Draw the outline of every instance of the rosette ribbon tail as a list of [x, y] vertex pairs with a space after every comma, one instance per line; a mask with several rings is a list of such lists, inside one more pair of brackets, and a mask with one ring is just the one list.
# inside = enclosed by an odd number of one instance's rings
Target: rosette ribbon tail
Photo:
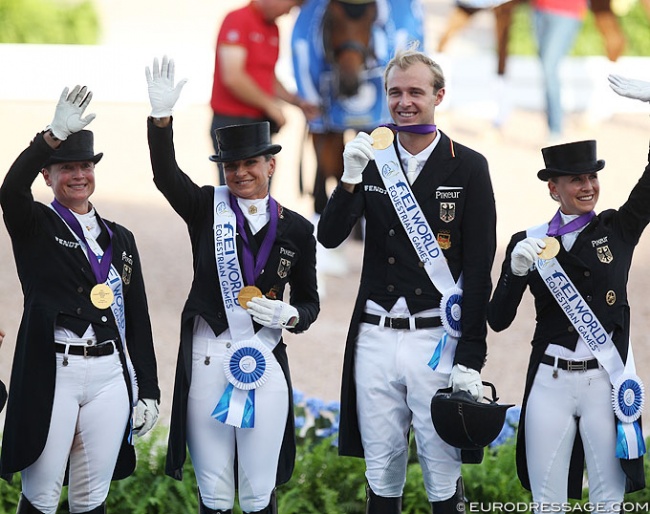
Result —
[[631, 423], [625, 423], [617, 419], [616, 427], [617, 431], [616, 457], [620, 459], [633, 459], [641, 457], [646, 453], [646, 448], [641, 427], [638, 420]]
[[447, 343], [448, 335], [447, 333], [444, 333], [433, 354], [428, 364], [431, 369], [435, 371], [440, 363], [443, 353], [443, 351]]
[[254, 428], [254, 423], [255, 393], [255, 389], [247, 390], [239, 389], [233, 386], [234, 385], [229, 383], [211, 415], [217, 420], [225, 424], [240, 428]]

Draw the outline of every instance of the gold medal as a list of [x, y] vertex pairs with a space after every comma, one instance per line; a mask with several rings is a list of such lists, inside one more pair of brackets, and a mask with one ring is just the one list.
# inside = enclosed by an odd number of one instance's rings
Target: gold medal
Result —
[[375, 149], [379, 150], [383, 150], [389, 147], [393, 143], [394, 137], [392, 130], [386, 127], [379, 127], [372, 131], [370, 135], [373, 139], [372, 146]]
[[112, 289], [108, 285], [104, 284], [98, 284], [93, 287], [91, 291], [90, 296], [91, 301], [96, 308], [101, 309], [106, 309], [110, 307], [114, 299], [114, 295]]
[[257, 297], [262, 297], [263, 295], [260, 289], [255, 286], [244, 286], [240, 291], [238, 295], [238, 302], [241, 307], [246, 309], [247, 304], [252, 298]]
[[539, 258], [545, 260], [549, 260], [555, 257], [559, 253], [560, 247], [560, 243], [556, 238], [552, 237], [547, 237], [542, 240], [546, 243], [545, 247], [538, 255]]

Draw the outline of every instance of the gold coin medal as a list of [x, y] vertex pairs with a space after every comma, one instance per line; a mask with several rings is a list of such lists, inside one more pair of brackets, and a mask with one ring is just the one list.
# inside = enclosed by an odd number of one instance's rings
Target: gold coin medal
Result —
[[377, 150], [383, 150], [391, 146], [394, 140], [394, 135], [392, 130], [386, 127], [378, 127], [369, 135], [373, 138], [372, 147]]
[[552, 237], [547, 237], [542, 240], [546, 243], [545, 247], [538, 255], [539, 258], [545, 260], [549, 260], [555, 257], [559, 253], [560, 247], [560, 243], [556, 238]]
[[247, 308], [247, 304], [252, 298], [257, 297], [262, 297], [263, 295], [260, 289], [255, 286], [246, 286], [242, 288], [238, 294], [238, 301], [240, 306], [245, 309]]
[[99, 309], [106, 309], [110, 307], [114, 299], [114, 295], [112, 289], [106, 284], [102, 283], [96, 285], [91, 289], [90, 296], [91, 301], [94, 306]]

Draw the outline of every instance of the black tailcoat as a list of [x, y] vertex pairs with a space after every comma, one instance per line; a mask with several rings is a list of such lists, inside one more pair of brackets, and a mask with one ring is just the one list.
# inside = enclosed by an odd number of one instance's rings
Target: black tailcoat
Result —
[[[55, 388], [56, 362], [54, 343], [54, 328], [64, 317], [69, 323], [93, 324], [99, 339], [103, 333], [117, 340], [130, 398], [132, 394], [118, 329], [111, 309], [98, 309], [90, 302], [90, 290], [96, 283], [88, 259], [72, 233], [56, 212], [44, 204], [34, 201], [31, 186], [48, 158], [55, 152], [45, 141], [42, 134], [37, 135], [28, 148], [23, 151], [11, 167], [0, 190], [0, 197], [4, 218], [11, 240], [18, 274], [24, 297], [24, 310], [16, 342], [0, 464], [0, 473], [6, 478], [34, 463], [40, 455], [47, 440]], [[113, 265], [122, 278], [125, 306], [127, 348], [135, 369], [141, 398], [160, 399], [152, 333], [140, 261], [133, 234], [121, 225], [104, 220], [113, 232]], [[128, 422], [113, 479], [128, 477], [135, 468], [135, 451], [127, 439], [129, 428]], [[108, 235], [104, 229], [98, 241], [105, 249], [108, 242]]]
[[[179, 168], [175, 158], [172, 126], [157, 128], [150, 119], [148, 125], [148, 137], [155, 184], [187, 225], [192, 247], [194, 274], [190, 292], [182, 313], [180, 344], [176, 372], [166, 471], [168, 475], [180, 480], [186, 455], [187, 399], [192, 376], [192, 341], [194, 317], [201, 316], [217, 335], [229, 328], [216, 269], [213, 223], [214, 186], [199, 187]], [[315, 264], [316, 243], [313, 234], [313, 225], [301, 215], [279, 205], [279, 215], [276, 238], [266, 265], [255, 284], [266, 296], [281, 300], [286, 286], [290, 285], [290, 303], [299, 311], [299, 323], [291, 332], [299, 333], [307, 329], [315, 320], [319, 311]], [[286, 377], [289, 390], [289, 411], [277, 474], [277, 485], [288, 481], [293, 469], [295, 454], [295, 433], [291, 383], [285, 345], [281, 340], [273, 351]], [[237, 234], [238, 252], [240, 263], [242, 254], [241, 237]], [[268, 225], [255, 235], [263, 239]]]
[[[413, 192], [443, 251], [455, 281], [463, 273], [462, 335], [457, 346], [455, 362], [477, 370], [482, 370], [486, 354], [486, 311], [491, 289], [490, 272], [496, 248], [496, 212], [493, 192], [486, 159], [475, 151], [452, 141], [442, 132], [441, 138], [412, 187]], [[363, 263], [360, 286], [347, 338], [342, 379], [339, 450], [342, 455], [363, 456], [356, 409], [356, 394], [354, 380], [354, 354], [359, 321], [368, 298], [372, 298], [388, 310], [399, 297], [405, 297], [411, 314], [440, 306], [441, 294], [432, 284], [394, 209], [374, 161], [370, 161], [363, 173], [363, 181], [351, 194], [339, 185], [333, 193], [319, 221], [318, 240], [327, 248], [336, 247], [346, 239], [358, 219], [364, 215], [366, 222]]]

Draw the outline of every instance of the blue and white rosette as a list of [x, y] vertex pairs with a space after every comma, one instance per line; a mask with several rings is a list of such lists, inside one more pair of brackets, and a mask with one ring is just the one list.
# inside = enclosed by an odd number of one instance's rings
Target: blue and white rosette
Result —
[[616, 457], [623, 459], [633, 459], [641, 457], [646, 453], [645, 443], [639, 420], [642, 413], [645, 399], [644, 386], [639, 377], [632, 373], [626, 372], [613, 381], [612, 398], [613, 407], [616, 417], [617, 438], [616, 451]]
[[624, 423], [631, 423], [639, 419], [642, 413], [645, 397], [643, 384], [640, 378], [634, 374], [624, 373], [613, 382], [612, 397], [613, 408], [617, 418]]
[[442, 296], [440, 308], [442, 324], [447, 334], [457, 339], [461, 337], [462, 333], [461, 317], [462, 311], [462, 304], [463, 290], [456, 286], [447, 290]]
[[229, 383], [212, 414], [215, 419], [229, 425], [241, 428], [254, 428], [255, 390], [263, 385], [268, 380], [268, 367], [271, 360], [270, 350], [261, 342], [252, 340], [233, 343], [225, 353], [223, 361], [224, 372]]

